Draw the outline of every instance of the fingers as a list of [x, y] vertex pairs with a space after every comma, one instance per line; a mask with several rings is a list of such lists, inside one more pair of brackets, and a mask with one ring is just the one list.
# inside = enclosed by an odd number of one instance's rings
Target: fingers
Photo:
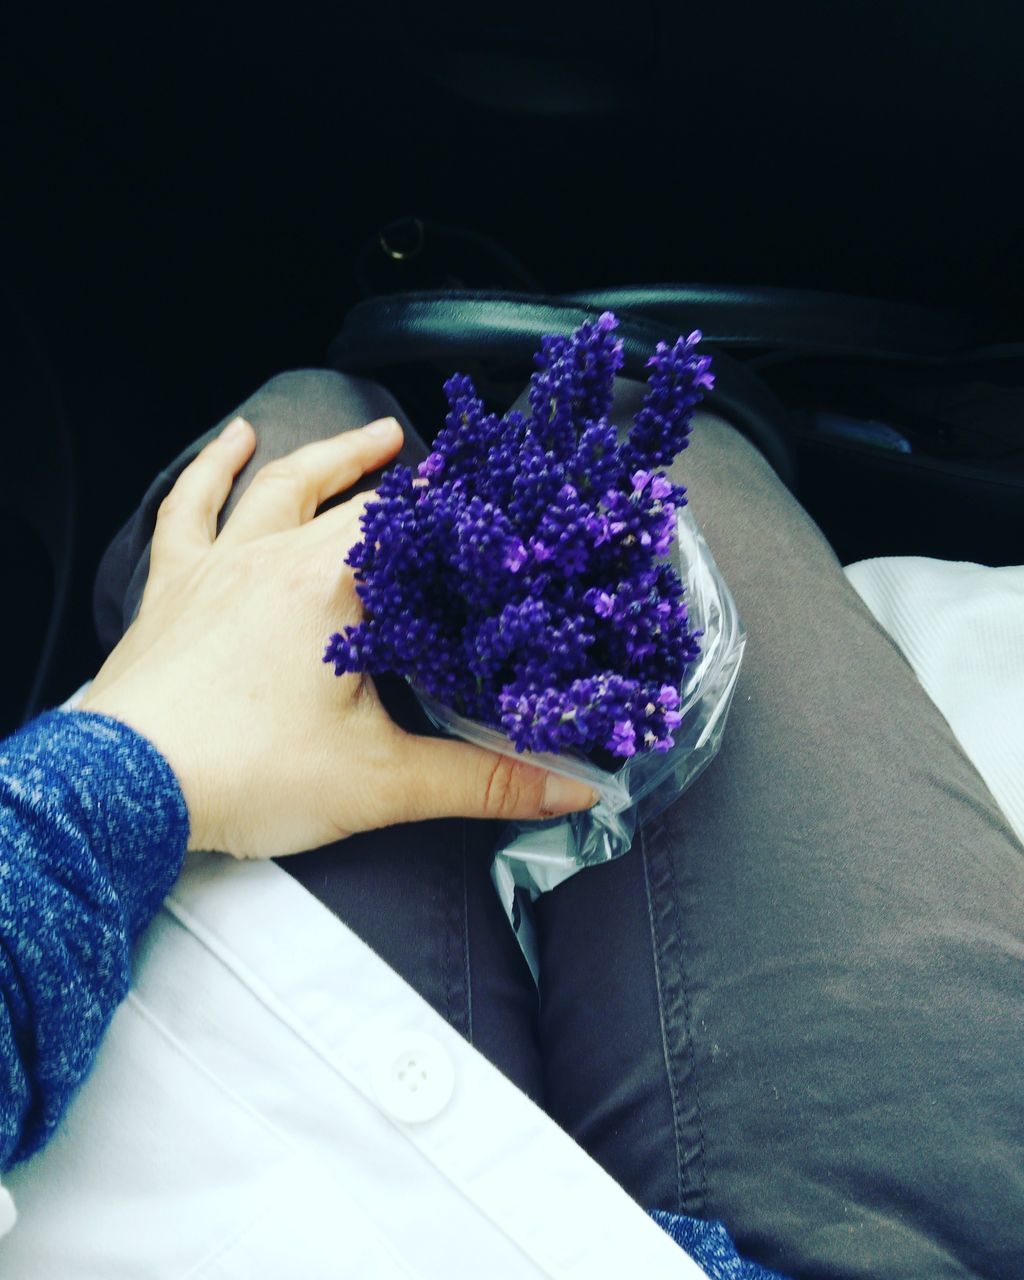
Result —
[[402, 811], [390, 820], [400, 822], [451, 816], [513, 820], [530, 820], [555, 816], [592, 807], [598, 795], [586, 784], [525, 762], [464, 743], [406, 735], [400, 751], [403, 756], [396, 769], [396, 776], [407, 778], [409, 782], [395, 798]]
[[360, 493], [322, 513], [303, 528], [310, 542], [324, 542], [334, 545], [343, 556], [350, 545], [359, 540], [361, 533], [360, 519], [366, 507], [376, 499], [376, 490]]
[[255, 435], [252, 427], [244, 418], [237, 417], [185, 468], [160, 506], [153, 536], [152, 571], [158, 573], [184, 558], [193, 557], [209, 549], [215, 538], [218, 515], [229, 494], [233, 480], [252, 454], [255, 444]]
[[364, 474], [383, 465], [397, 453], [402, 444], [402, 429], [394, 418], [386, 418], [327, 440], [306, 446], [262, 468], [224, 525], [219, 538], [224, 544], [234, 544], [296, 527], [309, 521], [323, 502], [355, 484]]

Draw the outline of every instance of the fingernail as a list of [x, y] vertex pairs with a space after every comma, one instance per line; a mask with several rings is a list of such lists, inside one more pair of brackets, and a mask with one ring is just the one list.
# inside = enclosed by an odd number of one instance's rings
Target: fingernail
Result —
[[394, 437], [400, 429], [400, 425], [394, 417], [386, 417], [370, 423], [363, 429], [368, 435], [376, 439], [386, 440]]
[[240, 416], [237, 416], [229, 422], [222, 432], [220, 438], [224, 443], [234, 443], [244, 437], [251, 428], [247, 420]]
[[549, 772], [545, 781], [542, 813], [553, 815], [563, 814], [590, 808], [597, 802], [598, 797], [596, 792], [586, 784], [556, 773]]

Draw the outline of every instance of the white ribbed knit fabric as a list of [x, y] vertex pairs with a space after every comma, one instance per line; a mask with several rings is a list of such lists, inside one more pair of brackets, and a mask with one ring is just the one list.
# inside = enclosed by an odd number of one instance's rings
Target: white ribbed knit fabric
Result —
[[1024, 841], [1024, 566], [995, 568], [962, 562], [947, 562], [915, 557], [894, 557], [862, 561], [846, 568], [847, 577], [876, 618], [898, 645], [992, 793], [1017, 835]]

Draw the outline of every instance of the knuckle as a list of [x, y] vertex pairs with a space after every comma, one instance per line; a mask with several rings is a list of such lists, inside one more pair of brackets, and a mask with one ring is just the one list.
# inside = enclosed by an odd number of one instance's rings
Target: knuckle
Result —
[[508, 757], [498, 756], [496, 761], [489, 765], [485, 785], [485, 811], [489, 817], [508, 818], [520, 811], [526, 793], [524, 773], [522, 767]]
[[268, 487], [280, 486], [295, 487], [301, 482], [300, 470], [292, 459], [285, 457], [266, 464], [258, 473], [253, 483]]
[[176, 485], [160, 502], [157, 512], [157, 523], [164, 523], [175, 520], [182, 512], [182, 496]]

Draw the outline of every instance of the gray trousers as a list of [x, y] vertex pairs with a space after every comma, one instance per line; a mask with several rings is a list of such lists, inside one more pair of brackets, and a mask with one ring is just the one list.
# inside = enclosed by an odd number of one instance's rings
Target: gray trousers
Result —
[[[697, 783], [640, 835], [628, 856], [574, 877], [538, 903], [543, 999], [539, 1002], [487, 877], [494, 832], [488, 823], [454, 820], [390, 828], [281, 863], [365, 939], [464, 1035], [530, 1094], [644, 1205], [724, 1220], [743, 1252], [797, 1278], [1024, 1277], [1024, 987], [1024, 850], [905, 661], [850, 588], [824, 538], [754, 449], [722, 420], [703, 414], [676, 469], [749, 630], [748, 647], [721, 754]], [[310, 370], [276, 377], [240, 407], [260, 437], [256, 455], [238, 481], [227, 510], [260, 464], [306, 442], [393, 412], [407, 426], [406, 460], [420, 456], [423, 447], [394, 397], [368, 380]], [[103, 561], [96, 586], [96, 617], [103, 642], [112, 647], [132, 616], [144, 583], [156, 506], [199, 442], [161, 473]], [[411, 728], [424, 728], [398, 688], [385, 688], [389, 708]], [[615, 413], [631, 416], [642, 388], [622, 381]]]

